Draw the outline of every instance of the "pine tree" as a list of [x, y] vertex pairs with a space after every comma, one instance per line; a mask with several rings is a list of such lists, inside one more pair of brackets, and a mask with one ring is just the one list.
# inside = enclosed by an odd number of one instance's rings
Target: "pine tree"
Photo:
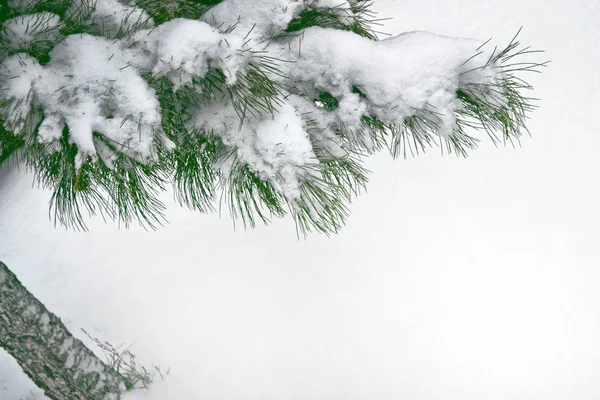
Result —
[[361, 165], [364, 157], [386, 148], [393, 157], [405, 157], [438, 145], [446, 152], [464, 156], [478, 145], [477, 129], [496, 143], [515, 142], [527, 131], [525, 124], [534, 102], [523, 93], [531, 88], [519, 75], [546, 65], [520, 60], [536, 51], [521, 47], [516, 37], [502, 49], [478, 41], [444, 37], [417, 31], [377, 41], [376, 22], [369, 0], [9, 0], [0, 10], [0, 162], [21, 162], [32, 170], [38, 183], [53, 190], [50, 206], [53, 222], [72, 228], [85, 229], [87, 216], [99, 214], [127, 225], [136, 220], [152, 228], [164, 222], [164, 206], [158, 197], [171, 184], [178, 203], [201, 212], [213, 211], [224, 201], [234, 218], [249, 226], [291, 213], [301, 234], [313, 230], [327, 234], [338, 232], [348, 214], [348, 203], [366, 186], [369, 172]]

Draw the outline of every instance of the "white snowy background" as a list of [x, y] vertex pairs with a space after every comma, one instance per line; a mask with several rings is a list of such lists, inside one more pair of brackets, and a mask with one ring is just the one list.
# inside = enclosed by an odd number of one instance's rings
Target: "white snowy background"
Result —
[[[529, 77], [542, 101], [529, 126], [534, 138], [523, 140], [522, 148], [495, 148], [487, 142], [467, 159], [444, 156], [434, 149], [420, 158], [394, 161], [382, 154], [367, 162], [373, 172], [368, 193], [353, 203], [351, 220], [341, 234], [329, 239], [315, 235], [298, 242], [291, 220], [277, 221], [269, 227], [234, 231], [229, 217], [197, 214], [173, 205], [168, 212], [171, 224], [154, 233], [135, 228], [127, 230], [95, 220], [89, 233], [76, 233], [54, 228], [48, 220], [49, 193], [31, 188], [32, 175], [15, 169], [0, 171], [0, 258], [81, 339], [80, 327], [116, 345], [130, 345], [143, 364], [171, 370], [165, 381], [158, 379], [150, 391], [128, 394], [127, 400], [365, 399], [466, 400], [495, 399], [600, 400], [600, 56], [600, 3], [588, 0], [375, 0], [380, 15], [393, 17], [382, 30], [393, 34], [411, 30], [427, 30], [446, 35], [488, 39], [503, 46], [523, 24], [522, 42], [544, 49], [552, 64], [543, 74]], [[9, 356], [0, 352], [0, 400], [43, 399]]]

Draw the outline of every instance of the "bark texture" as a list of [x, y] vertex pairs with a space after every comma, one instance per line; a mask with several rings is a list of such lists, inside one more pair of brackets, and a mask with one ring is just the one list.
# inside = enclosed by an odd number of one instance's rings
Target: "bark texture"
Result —
[[47, 310], [21, 283], [5, 264], [0, 261], [0, 346], [14, 357], [23, 370], [37, 386], [41, 388], [50, 399], [57, 400], [117, 400], [125, 389], [123, 377], [105, 364], [79, 340], [73, 337], [59, 318]]

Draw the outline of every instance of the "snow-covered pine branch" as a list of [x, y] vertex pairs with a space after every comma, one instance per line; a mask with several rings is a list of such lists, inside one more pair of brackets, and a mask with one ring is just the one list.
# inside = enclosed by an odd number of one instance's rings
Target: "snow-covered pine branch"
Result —
[[326, 233], [338, 232], [348, 214], [347, 204], [367, 183], [367, 172], [361, 165], [361, 157], [387, 147], [394, 156], [417, 153], [435, 144], [463, 156], [477, 144], [472, 127], [485, 131], [494, 141], [519, 140], [532, 104], [522, 92], [531, 87], [515, 74], [544, 66], [519, 59], [533, 53], [513, 39], [502, 51], [480, 41], [445, 37], [423, 32], [412, 32], [377, 41], [369, 0], [61, 0], [10, 0], [0, 30], [0, 163], [14, 153], [35, 171], [38, 181], [54, 190], [51, 202], [55, 222], [78, 228], [86, 227], [84, 213], [101, 214], [127, 224], [136, 219], [152, 226], [161, 223], [164, 207], [157, 197], [172, 182], [178, 202], [200, 211], [210, 211], [219, 199], [227, 201], [233, 216], [249, 225], [291, 212], [303, 233], [312, 229]]

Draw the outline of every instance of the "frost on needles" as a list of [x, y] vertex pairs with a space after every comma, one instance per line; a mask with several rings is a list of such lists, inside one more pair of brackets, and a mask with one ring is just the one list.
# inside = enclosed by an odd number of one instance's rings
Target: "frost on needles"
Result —
[[0, 163], [14, 159], [30, 167], [41, 184], [52, 189], [51, 214], [56, 224], [83, 229], [87, 215], [99, 214], [126, 224], [138, 220], [152, 227], [163, 222], [164, 206], [158, 198], [170, 183], [180, 204], [205, 212], [226, 201], [233, 217], [253, 226], [256, 221], [292, 213], [300, 232], [315, 230], [328, 234], [339, 231], [348, 213], [347, 204], [367, 183], [367, 172], [361, 165], [362, 157], [385, 148], [395, 157], [416, 154], [433, 145], [462, 156], [477, 145], [476, 128], [484, 132], [495, 142], [518, 141], [533, 103], [523, 92], [531, 88], [519, 75], [545, 65], [521, 59], [535, 53], [513, 39], [504, 49], [483, 42], [414, 31], [377, 41], [375, 17], [367, 0], [9, 0], [0, 13]]

